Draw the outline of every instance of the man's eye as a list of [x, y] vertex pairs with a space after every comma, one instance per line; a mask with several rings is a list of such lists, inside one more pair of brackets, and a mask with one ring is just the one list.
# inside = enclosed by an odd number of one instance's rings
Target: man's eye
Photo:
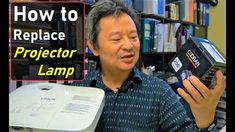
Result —
[[131, 36], [130, 38], [134, 40], [137, 39], [137, 36]]
[[134, 39], [138, 38], [136, 37], [138, 36], [132, 36], [129, 38]]
[[112, 39], [112, 41], [120, 41], [120, 39]]

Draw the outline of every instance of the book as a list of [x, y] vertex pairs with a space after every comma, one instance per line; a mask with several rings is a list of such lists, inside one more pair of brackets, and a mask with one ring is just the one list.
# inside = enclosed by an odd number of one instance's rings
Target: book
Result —
[[[165, 16], [165, 0], [158, 0], [158, 10], [157, 15], [164, 16]], [[156, 8], [156, 7], [155, 6], [155, 8]]]
[[159, 8], [158, 4], [158, 0], [144, 0], [143, 3], [143, 12], [149, 14], [158, 14], [158, 8]]
[[151, 52], [152, 48], [153, 48], [154, 38], [154, 33], [155, 23], [155, 19], [148, 18], [144, 18], [142, 19], [141, 20], [141, 24], [143, 28], [142, 33], [141, 31], [142, 36], [141, 34], [142, 45], [141, 50], [142, 48], [142, 53], [146, 53]]
[[157, 26], [157, 33], [158, 37], [157, 41], [158, 39], [157, 44], [157, 52], [160, 52], [158, 53], [163, 52], [164, 37], [165, 27], [163, 23], [158, 23]]
[[201, 26], [195, 26], [194, 30], [195, 28], [194, 35], [194, 36], [202, 38], [206, 38], [207, 34], [206, 36], [206, 28]]
[[209, 16], [209, 6], [210, 8], [209, 4], [205, 4], [205, 26], [209, 26], [209, 19], [210, 21]]
[[175, 20], [179, 19], [177, 17], [177, 16], [176, 12], [177, 14], [176, 8], [176, 4], [170, 3], [171, 4], [167, 4], [165, 8], [165, 17]]
[[175, 30], [175, 25], [176, 27], [176, 28], [179, 26], [176, 26], [177, 25], [179, 24], [171, 23], [168, 24], [163, 24], [165, 25], [165, 29], [164, 44], [164, 52], [176, 52], [176, 39], [175, 35], [176, 37], [176, 32], [173, 30]]
[[143, 7], [144, 0], [133, 0], [133, 8], [138, 11], [141, 12], [143, 12], [144, 5]]
[[83, 18], [82, 16], [78, 16], [78, 18], [76, 22], [76, 36], [74, 36], [76, 39], [76, 43], [75, 47], [77, 50], [77, 54], [83, 54], [84, 52], [84, 23]]
[[188, 21], [192, 23], [194, 22], [194, 1], [193, 0], [189, 0], [189, 17]]

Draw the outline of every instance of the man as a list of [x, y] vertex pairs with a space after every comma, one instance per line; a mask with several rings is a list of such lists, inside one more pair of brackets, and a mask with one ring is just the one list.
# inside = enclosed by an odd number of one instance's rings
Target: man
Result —
[[96, 3], [88, 14], [86, 28], [88, 44], [94, 55], [99, 57], [100, 61], [100, 67], [98, 70], [90, 72], [86, 77], [85, 82], [76, 82], [71, 85], [88, 86], [97, 87], [105, 91], [105, 105], [101, 116], [95, 131], [147, 131], [145, 132], [161, 130], [162, 131], [189, 131], [189, 132], [207, 129], [214, 121], [216, 106], [224, 89], [223, 74], [219, 71], [216, 72], [217, 83], [214, 87], [214, 89], [209, 89], [204, 85], [194, 76], [189, 77], [188, 79], [183, 81], [183, 83], [189, 94], [180, 88], [176, 90], [183, 97], [190, 106], [194, 119], [195, 120], [190, 119], [186, 112], [186, 111], [174, 92], [167, 83], [156, 77], [146, 75], [140, 72], [135, 66], [139, 57], [140, 42], [138, 34], [139, 30], [137, 17], [133, 9], [130, 9], [124, 6], [123, 3], [112, 0], [104, 0]]

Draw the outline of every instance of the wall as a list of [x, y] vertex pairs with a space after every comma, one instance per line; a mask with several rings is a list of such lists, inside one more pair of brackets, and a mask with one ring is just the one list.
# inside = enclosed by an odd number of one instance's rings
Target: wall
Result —
[[215, 43], [216, 45], [222, 53], [226, 56], [226, 0], [218, 0], [218, 5], [214, 7], [210, 6], [210, 11], [209, 9], [210, 17], [210, 21], [208, 31], [208, 39]]

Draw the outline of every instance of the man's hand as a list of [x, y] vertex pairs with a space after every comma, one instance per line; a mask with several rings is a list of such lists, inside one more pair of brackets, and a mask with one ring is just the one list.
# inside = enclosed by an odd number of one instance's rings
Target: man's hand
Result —
[[208, 89], [197, 77], [193, 76], [193, 75], [189, 77], [189, 79], [184, 80], [183, 83], [184, 87], [187, 89], [188, 93], [185, 92], [182, 88], [178, 88], [177, 90], [179, 94], [183, 97], [190, 106], [193, 115], [194, 115], [196, 123], [199, 128], [205, 128], [207, 127], [213, 122], [217, 105], [220, 98], [225, 88], [224, 83], [224, 78], [222, 72], [218, 70], [215, 75], [216, 77], [216, 83], [213, 87], [212, 89]]

